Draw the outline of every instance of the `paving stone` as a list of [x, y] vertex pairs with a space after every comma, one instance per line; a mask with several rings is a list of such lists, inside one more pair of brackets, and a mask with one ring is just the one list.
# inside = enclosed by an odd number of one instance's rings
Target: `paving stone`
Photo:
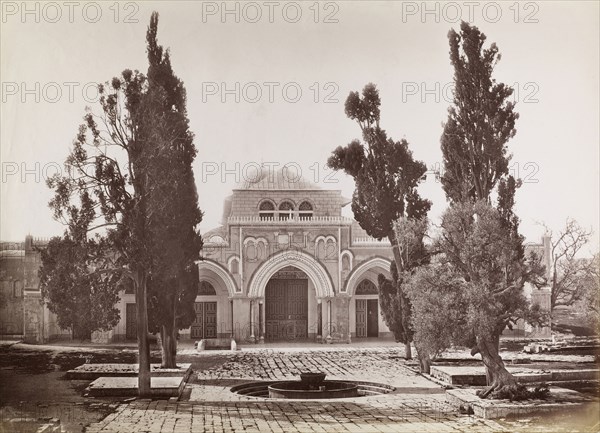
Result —
[[[442, 387], [416, 372], [401, 359], [402, 349], [392, 347], [354, 348], [347, 346], [336, 346], [320, 350], [293, 349], [267, 350], [261, 349], [223, 354], [223, 363], [217, 367], [196, 373], [186, 387], [190, 392], [189, 401], [173, 403], [164, 401], [154, 402], [137, 400], [120, 406], [112, 416], [88, 427], [87, 432], [150, 431], [278, 432], [479, 432], [503, 432], [522, 431], [525, 424], [507, 420], [488, 420], [461, 414], [445, 400], [445, 392]], [[230, 391], [231, 386], [255, 380], [272, 380], [293, 379], [299, 371], [324, 371], [332, 379], [375, 382], [392, 386], [397, 389], [395, 393], [347, 399], [319, 401], [274, 400], [238, 395]], [[544, 427], [550, 431], [572, 431], [572, 426], [551, 424]], [[541, 424], [526, 423], [527, 430]]]

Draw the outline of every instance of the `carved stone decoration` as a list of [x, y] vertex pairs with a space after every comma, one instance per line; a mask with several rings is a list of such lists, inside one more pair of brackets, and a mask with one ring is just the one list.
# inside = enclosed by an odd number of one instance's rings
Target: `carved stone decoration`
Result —
[[292, 266], [286, 266], [280, 270], [275, 273], [270, 279], [307, 279], [308, 277], [306, 273]]

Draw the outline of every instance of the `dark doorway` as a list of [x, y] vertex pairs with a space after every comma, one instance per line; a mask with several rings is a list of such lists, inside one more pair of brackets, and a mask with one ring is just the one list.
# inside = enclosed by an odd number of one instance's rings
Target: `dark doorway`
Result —
[[137, 339], [137, 330], [136, 307], [136, 303], [126, 303], [126, 339], [130, 340], [133, 339]]
[[284, 340], [305, 339], [308, 335], [308, 279], [271, 279], [268, 283], [265, 292], [266, 308], [265, 310], [266, 340]]
[[377, 298], [372, 300], [367, 300], [367, 337], [378, 337], [378, 315], [379, 317], [378, 308], [378, 302]]

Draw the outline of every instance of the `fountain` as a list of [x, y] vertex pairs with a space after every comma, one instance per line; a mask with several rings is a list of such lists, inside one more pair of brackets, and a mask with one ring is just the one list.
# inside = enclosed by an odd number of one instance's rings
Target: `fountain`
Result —
[[358, 386], [353, 383], [338, 381], [333, 381], [325, 380], [326, 374], [321, 372], [304, 372], [300, 374], [300, 381], [293, 381], [277, 382], [268, 386], [269, 398], [299, 399], [321, 399], [340, 398], [359, 397]]

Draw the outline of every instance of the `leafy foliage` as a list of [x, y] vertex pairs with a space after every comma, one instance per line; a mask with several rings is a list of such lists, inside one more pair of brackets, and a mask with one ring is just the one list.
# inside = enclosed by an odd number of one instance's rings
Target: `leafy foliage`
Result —
[[[519, 233], [519, 219], [514, 212], [515, 193], [522, 183], [507, 172], [510, 158], [506, 144], [516, 133], [515, 125], [518, 115], [514, 110], [514, 104], [508, 100], [512, 92], [511, 88], [495, 81], [491, 74], [500, 57], [496, 44], [483, 48], [487, 37], [476, 27], [462, 21], [460, 32], [449, 31], [450, 61], [454, 68], [454, 98], [441, 139], [445, 170], [441, 179], [450, 207], [442, 217], [441, 232], [435, 249], [441, 253], [439, 264], [418, 271], [413, 280], [413, 297], [416, 290], [415, 285], [422, 284], [425, 288], [423, 298], [414, 304], [415, 319], [425, 331], [415, 336], [415, 343], [423, 337], [424, 343], [439, 351], [449, 344], [467, 340], [472, 346], [471, 354], [481, 353], [490, 387], [480, 395], [485, 397], [498, 390], [516, 385], [516, 380], [506, 369], [498, 353], [500, 334], [518, 318], [534, 321], [543, 319], [540, 308], [531, 308], [523, 292], [525, 283], [542, 284], [544, 269], [538, 256], [525, 257], [523, 238]], [[441, 321], [427, 304], [437, 302], [444, 317], [454, 329], [442, 338], [437, 338], [432, 332]], [[498, 197], [494, 207], [492, 203], [493, 192]]]
[[51, 239], [46, 248], [41, 250], [42, 264], [40, 271], [40, 279], [43, 297], [46, 301], [49, 310], [57, 315], [58, 326], [62, 329], [71, 329], [74, 336], [81, 338], [89, 338], [91, 332], [98, 330], [109, 330], [117, 324], [120, 318], [119, 310], [115, 306], [119, 299], [118, 275], [100, 272], [104, 269], [105, 262], [99, 252], [102, 248], [102, 241], [97, 240], [75, 239], [68, 235], [63, 238], [57, 237]]
[[520, 318], [524, 318], [529, 312], [529, 303], [522, 292], [526, 282], [531, 280], [540, 270], [538, 257], [534, 255], [526, 259], [522, 251], [523, 238], [506, 224], [506, 220], [500, 211], [482, 201], [475, 202], [457, 203], [445, 212], [442, 218], [442, 233], [437, 243], [437, 247], [444, 255], [444, 262], [449, 265], [457, 277], [463, 280], [462, 291], [468, 305], [466, 321], [472, 332], [498, 334], [507, 326]]
[[379, 297], [382, 314], [385, 322], [397, 341], [404, 343], [410, 343], [413, 339], [413, 331], [414, 327], [411, 322], [411, 304], [405, 288], [407, 278], [419, 267], [427, 263], [429, 259], [429, 253], [424, 244], [423, 239], [428, 228], [426, 219], [418, 220], [402, 218], [394, 224], [396, 237], [402, 246], [403, 257], [407, 269], [399, 275], [395, 262], [391, 263], [390, 270], [392, 280], [387, 279], [381, 273], [378, 278], [379, 288]]
[[497, 184], [508, 176], [508, 167], [510, 156], [505, 145], [516, 133], [515, 123], [519, 116], [514, 110], [514, 103], [508, 101], [514, 90], [502, 83], [497, 83], [492, 77], [493, 68], [501, 57], [495, 43], [484, 49], [486, 36], [476, 27], [462, 21], [460, 34], [453, 29], [448, 34], [450, 49], [450, 59], [454, 69], [454, 102], [448, 111], [448, 117], [441, 140], [445, 171], [440, 180], [449, 200], [455, 202], [487, 199]]
[[379, 300], [383, 318], [388, 328], [393, 334], [397, 342], [410, 343], [413, 337], [412, 328], [408, 322], [410, 315], [410, 305], [406, 296], [403, 291], [399, 289], [398, 274], [394, 261], [389, 268], [392, 275], [392, 280], [387, 279], [383, 274], [379, 274], [378, 278]]
[[[140, 361], [139, 390], [141, 395], [149, 393], [150, 387], [147, 306], [147, 285], [151, 280], [151, 288], [162, 288], [150, 294], [156, 305], [161, 302], [165, 285], [175, 278], [179, 279], [173, 290], [165, 290], [175, 298], [172, 311], [177, 311], [176, 301], [188, 300], [191, 292], [183, 272], [190, 272], [190, 262], [201, 246], [200, 236], [195, 232], [195, 225], [201, 218], [191, 168], [196, 153], [185, 112], [185, 93], [182, 83], [173, 75], [168, 54], [156, 42], [158, 14], [153, 13], [147, 34], [149, 66], [148, 78], [137, 71], [126, 70], [99, 88], [101, 113], [87, 112], [66, 162], [67, 175], [57, 174], [47, 182], [56, 194], [50, 204], [56, 218], [66, 223], [75, 238], [84, 240], [89, 232], [102, 229], [98, 236], [106, 246], [104, 259], [111, 264], [104, 271], [132, 280], [136, 293], [138, 338]], [[174, 313], [164, 320], [174, 321]]]
[[[422, 162], [414, 159], [406, 140], [394, 141], [379, 125], [381, 100], [374, 84], [370, 83], [363, 88], [362, 99], [358, 92], [350, 92], [345, 104], [346, 116], [357, 122], [362, 132], [364, 143], [354, 140], [345, 147], [336, 147], [328, 161], [328, 166], [335, 170], [341, 170], [354, 178], [356, 185], [352, 200], [352, 209], [355, 218], [363, 229], [371, 236], [380, 239], [387, 237], [391, 243], [396, 267], [399, 276], [411, 269], [407, 257], [408, 249], [398, 241], [393, 225], [395, 221], [403, 217], [410, 219], [424, 219], [431, 206], [431, 202], [420, 197], [417, 188], [420, 182], [425, 179], [426, 165]], [[383, 301], [386, 302], [387, 317], [395, 331], [396, 337], [405, 342], [406, 357], [410, 358], [410, 336], [408, 315], [411, 309], [407, 299], [402, 292], [401, 281], [387, 283], [380, 279], [379, 283], [383, 290]], [[397, 320], [392, 316], [401, 312], [401, 317]], [[390, 288], [389, 283], [395, 287], [396, 293]]]
[[195, 260], [199, 260], [199, 252], [202, 247], [202, 240], [196, 228], [202, 219], [202, 213], [198, 207], [198, 197], [192, 167], [197, 151], [193, 143], [194, 137], [189, 128], [186, 109], [186, 92], [182, 82], [173, 72], [169, 52], [157, 43], [158, 14], [152, 15], [147, 35], [149, 68], [148, 73], [148, 89], [144, 101], [148, 109], [143, 121], [143, 127], [148, 137], [146, 157], [149, 161], [147, 174], [154, 182], [155, 187], [148, 192], [148, 203], [155, 213], [149, 224], [149, 232], [154, 240], [155, 247], [152, 251], [151, 282], [149, 286], [149, 308], [150, 330], [158, 331], [162, 325], [174, 326], [175, 330], [189, 327], [195, 318], [193, 304], [197, 291], [197, 279], [194, 274]]
[[468, 308], [468, 302], [465, 296], [464, 281], [456, 275], [448, 264], [435, 263], [418, 269], [407, 281], [405, 288], [412, 305], [412, 327], [415, 331], [415, 340], [424, 347], [433, 358], [437, 357], [452, 345], [469, 346], [473, 344], [472, 337], [473, 333], [468, 326], [465, 313]]
[[582, 297], [582, 301], [584, 305], [587, 319], [595, 330], [598, 336], [600, 333], [600, 255], [596, 253], [591, 261], [590, 271], [587, 275], [587, 278], [583, 285], [584, 288]]
[[351, 92], [346, 101], [345, 108], [347, 116], [358, 123], [362, 131], [364, 144], [355, 139], [345, 147], [339, 146], [328, 160], [328, 166], [336, 170], [343, 170], [355, 179], [356, 185], [352, 201], [352, 209], [356, 219], [369, 235], [379, 239], [389, 236], [393, 228], [393, 222], [403, 216], [416, 219], [424, 217], [432, 204], [418, 195], [417, 186], [424, 178], [426, 167], [423, 162], [414, 160], [406, 140], [395, 141], [387, 137], [387, 133], [379, 127], [380, 106], [381, 102], [375, 85], [369, 84], [362, 90], [362, 99], [357, 92]]

